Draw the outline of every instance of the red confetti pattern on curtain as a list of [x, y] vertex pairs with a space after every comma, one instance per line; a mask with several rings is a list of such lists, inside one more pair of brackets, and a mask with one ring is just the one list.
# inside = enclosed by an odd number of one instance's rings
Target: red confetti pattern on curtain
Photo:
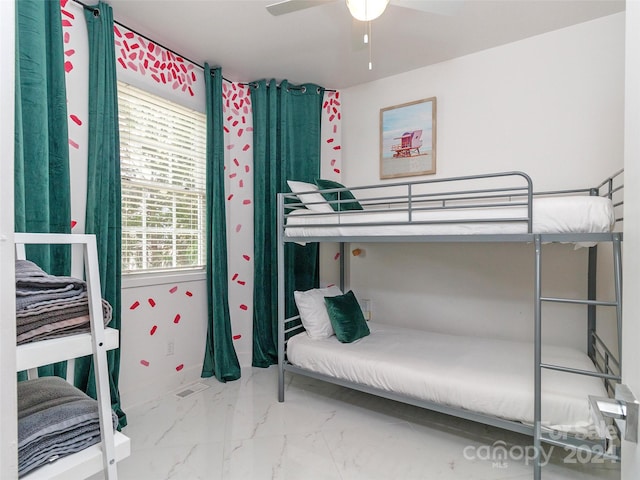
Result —
[[189, 96], [194, 97], [194, 85], [203, 80], [193, 71], [195, 66], [180, 56], [154, 43], [119, 25], [114, 25], [116, 60], [120, 68], [133, 71], [150, 78], [157, 83], [166, 85]]

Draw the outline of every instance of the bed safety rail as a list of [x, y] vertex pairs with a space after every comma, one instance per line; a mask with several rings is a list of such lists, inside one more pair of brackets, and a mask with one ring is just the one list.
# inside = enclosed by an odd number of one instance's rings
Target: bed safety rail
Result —
[[[597, 196], [610, 198], [617, 229], [621, 230], [622, 210], [623, 171], [617, 172], [594, 187], [550, 191], [534, 192], [531, 178], [523, 172], [513, 171], [498, 173], [396, 183], [389, 183], [347, 188], [336, 188], [304, 192], [277, 194], [283, 198], [278, 213], [279, 228], [286, 242], [331, 241], [363, 241], [384, 242], [395, 241], [462, 242], [493, 242], [497, 241], [518, 242], [532, 242], [534, 232], [550, 235], [544, 242], [566, 242], [584, 245], [609, 240], [609, 212], [605, 213], [601, 203], [591, 202], [599, 207], [591, 210], [595, 216], [592, 223], [580, 223], [581, 215], [571, 215], [569, 209], [583, 206], [585, 201], [573, 202], [581, 197]], [[340, 206], [353, 202], [354, 196], [362, 209], [345, 209]], [[555, 198], [562, 207], [558, 209], [548, 207]], [[541, 205], [534, 220], [534, 206], [538, 201]], [[553, 218], [556, 212], [561, 216], [557, 219]], [[314, 194], [315, 200], [307, 201]]]
[[[528, 233], [532, 228], [532, 208], [533, 188], [531, 178], [523, 172], [514, 171], [489, 174], [465, 176], [398, 183], [393, 183], [345, 188], [323, 189], [322, 193], [335, 194], [336, 199], [327, 201], [335, 211], [341, 205], [353, 200], [344, 196], [350, 190], [356, 197], [366, 213], [394, 212], [407, 214], [404, 220], [390, 222], [397, 225], [461, 223], [519, 223], [526, 224]], [[491, 208], [494, 207], [526, 207], [526, 215], [518, 217], [486, 218], [471, 216], [454, 220], [420, 221], [416, 219], [414, 213], [431, 211], [467, 211]], [[281, 194], [284, 198], [282, 214], [284, 218], [283, 224], [286, 229], [286, 220], [294, 211], [296, 216], [327, 216], [327, 223], [314, 223], [315, 227], [329, 226], [336, 223], [328, 217], [334, 214], [314, 211], [312, 207], [326, 202], [313, 202], [301, 203], [297, 194]], [[349, 216], [363, 211], [340, 210], [340, 226], [366, 226], [389, 225], [388, 221], [359, 222], [354, 224], [349, 223]], [[300, 195], [317, 193], [317, 191], [299, 192]]]
[[615, 215], [615, 221], [617, 225], [623, 222], [623, 213], [622, 209], [624, 201], [623, 199], [624, 179], [624, 170], [621, 169], [600, 183], [594, 190], [593, 194], [608, 198], [613, 202], [613, 204]]
[[593, 345], [593, 354], [591, 358], [598, 371], [604, 374], [610, 375], [614, 378], [604, 378], [605, 387], [609, 395], [614, 396], [616, 386], [621, 380], [621, 365], [615, 354], [609, 349], [605, 343], [597, 333], [594, 330], [591, 334]]
[[285, 343], [291, 337], [297, 334], [305, 331], [305, 330], [300, 319], [300, 314], [295, 316], [291, 317], [284, 320], [284, 325]]

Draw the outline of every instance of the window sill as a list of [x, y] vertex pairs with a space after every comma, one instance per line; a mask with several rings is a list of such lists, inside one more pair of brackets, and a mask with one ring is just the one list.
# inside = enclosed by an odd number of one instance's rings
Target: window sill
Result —
[[198, 270], [167, 272], [141, 273], [135, 274], [122, 274], [122, 289], [136, 288], [141, 287], [198, 281], [202, 281], [206, 280], [206, 273], [204, 269], [196, 269]]

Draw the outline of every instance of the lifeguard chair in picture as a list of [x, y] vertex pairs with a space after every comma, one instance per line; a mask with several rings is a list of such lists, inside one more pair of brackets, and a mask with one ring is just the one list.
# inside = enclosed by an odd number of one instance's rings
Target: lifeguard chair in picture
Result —
[[422, 130], [416, 130], [403, 133], [401, 137], [395, 137], [394, 140], [400, 140], [400, 143], [392, 145], [391, 149], [394, 153], [393, 158], [403, 157], [410, 157], [414, 155], [412, 152], [415, 151], [415, 155], [421, 155], [420, 154], [420, 148], [423, 144], [422, 139]]

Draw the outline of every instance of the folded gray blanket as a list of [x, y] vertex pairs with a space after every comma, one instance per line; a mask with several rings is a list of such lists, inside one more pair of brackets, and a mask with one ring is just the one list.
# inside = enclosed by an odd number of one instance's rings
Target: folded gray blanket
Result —
[[54, 338], [90, 332], [90, 320], [88, 315], [67, 319], [50, 324], [46, 324], [41, 326], [17, 335], [16, 340], [17, 345]]
[[[66, 319], [89, 315], [89, 310], [88, 299], [85, 293], [79, 300], [69, 301], [62, 301], [46, 306], [41, 306], [37, 308], [16, 312], [16, 323], [17, 333], [20, 334], [43, 325], [58, 322]], [[112, 320], [112, 308], [110, 304], [102, 299], [102, 310], [105, 326]]]
[[[98, 403], [76, 388], [59, 377], [44, 377], [18, 383], [18, 468], [20, 476], [59, 458], [81, 450], [100, 441]], [[117, 416], [112, 411], [112, 425], [115, 431], [118, 421]]]
[[16, 311], [34, 307], [44, 302], [50, 302], [56, 300], [67, 299], [77, 297], [86, 291], [86, 283], [82, 280], [71, 277], [57, 276], [49, 275], [34, 263], [27, 260], [16, 260], [15, 264], [16, 274]]
[[[85, 282], [71, 277], [50, 276], [34, 263], [26, 260], [16, 260], [16, 325], [17, 343], [21, 344], [46, 339], [86, 332], [90, 331], [88, 296]], [[112, 306], [102, 299], [103, 318], [105, 326], [109, 324], [112, 318]]]

